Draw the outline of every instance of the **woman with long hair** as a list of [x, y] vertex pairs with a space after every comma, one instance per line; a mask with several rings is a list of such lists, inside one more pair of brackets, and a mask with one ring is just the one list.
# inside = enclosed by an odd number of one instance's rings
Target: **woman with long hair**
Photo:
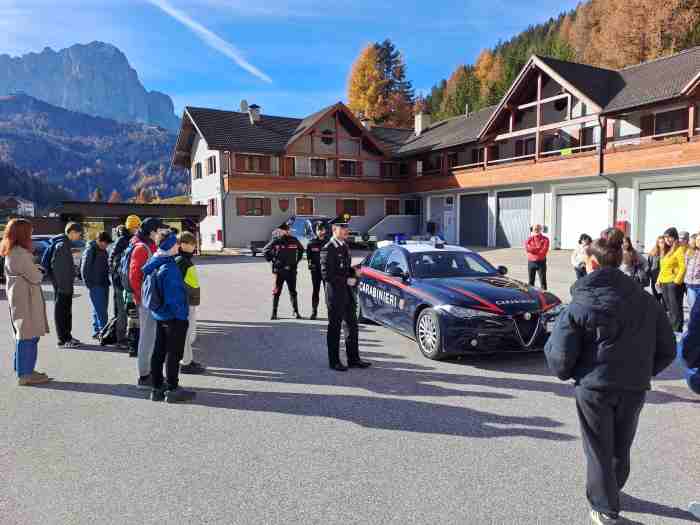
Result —
[[549, 367], [562, 381], [575, 380], [575, 397], [587, 464], [587, 495], [591, 508], [591, 521], [595, 524], [619, 523], [620, 493], [630, 474], [631, 450], [647, 390], [651, 387], [651, 377], [658, 374], [674, 361], [676, 350], [675, 337], [663, 308], [635, 282], [619, 270], [623, 257], [623, 232], [617, 231], [593, 242], [589, 248], [588, 274], [573, 285], [571, 303], [559, 317], [545, 348], [545, 354]]
[[634, 247], [630, 238], [626, 236], [623, 240], [622, 251], [622, 263], [620, 266], [620, 270], [625, 274], [637, 281], [642, 287], [646, 287], [648, 280], [646, 266], [643, 260]]
[[647, 266], [649, 275], [651, 282], [651, 288], [653, 296], [666, 308], [660, 289], [657, 283], [660, 270], [660, 264], [661, 258], [667, 253], [667, 246], [663, 236], [658, 236], [654, 247], [649, 251], [647, 259]]
[[685, 249], [680, 245], [678, 231], [674, 226], [663, 232], [667, 250], [666, 254], [661, 258], [660, 269], [657, 282], [660, 286], [664, 301], [666, 305], [673, 330], [678, 333], [682, 332], [684, 319], [683, 314], [683, 302], [684, 282], [686, 269], [685, 262]]
[[41, 287], [43, 274], [34, 262], [32, 251], [32, 225], [27, 219], [12, 219], [5, 228], [3, 238], [0, 244], [0, 255], [5, 258], [4, 269], [7, 281], [7, 296], [10, 309], [10, 317], [16, 342], [14, 362], [14, 367], [18, 377], [18, 384], [24, 386], [42, 384], [51, 380], [46, 374], [35, 371], [39, 338], [49, 333], [49, 328], [45, 303]]
[[577, 248], [574, 251], [571, 256], [571, 263], [574, 269], [577, 280], [586, 275], [586, 266], [587, 250], [592, 241], [592, 239], [587, 233], [582, 233], [579, 239]]
[[685, 283], [687, 291], [688, 304], [691, 311], [700, 291], [700, 235], [694, 234], [690, 236], [685, 258], [686, 266]]

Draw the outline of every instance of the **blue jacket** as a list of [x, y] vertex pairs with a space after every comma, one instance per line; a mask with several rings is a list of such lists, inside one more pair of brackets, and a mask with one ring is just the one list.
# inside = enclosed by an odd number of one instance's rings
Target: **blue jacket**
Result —
[[89, 242], [82, 256], [81, 265], [81, 275], [85, 284], [88, 288], [101, 287], [107, 288], [110, 286], [108, 262], [108, 256], [107, 251], [100, 248], [95, 240]]
[[650, 379], [671, 364], [675, 357], [675, 338], [666, 314], [658, 302], [649, 294], [641, 289], [638, 283], [615, 268], [602, 268], [591, 273], [577, 281], [572, 290], [572, 301], [566, 310], [560, 314], [552, 334], [545, 347], [545, 354], [549, 367], [562, 380], [575, 379], [577, 385], [594, 390], [615, 390], [642, 391], [650, 389]]
[[157, 311], [150, 312], [156, 320], [165, 321], [175, 319], [188, 320], [189, 310], [183, 276], [173, 257], [164, 255], [157, 255], [150, 258], [143, 268], [144, 278], [157, 270], [162, 266], [166, 267], [158, 275], [158, 285], [163, 297], [163, 306]]
[[691, 309], [687, 331], [681, 340], [678, 344], [679, 350], [679, 354], [685, 362], [688, 368], [700, 368], [700, 301], [696, 301]]

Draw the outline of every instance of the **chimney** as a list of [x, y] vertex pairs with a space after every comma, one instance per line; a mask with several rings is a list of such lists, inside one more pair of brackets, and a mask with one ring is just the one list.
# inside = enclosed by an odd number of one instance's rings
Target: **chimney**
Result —
[[261, 120], [261, 115], [260, 106], [256, 104], [253, 104], [248, 107], [248, 112], [250, 119], [252, 125], [253, 123], [253, 125]]
[[243, 113], [247, 113], [249, 109], [249, 106], [247, 100], [243, 99], [240, 103], [240, 112]]
[[415, 114], [414, 121], [414, 131], [416, 136], [420, 136], [424, 130], [430, 126], [431, 122], [431, 116], [429, 113], [425, 113], [421, 111]]

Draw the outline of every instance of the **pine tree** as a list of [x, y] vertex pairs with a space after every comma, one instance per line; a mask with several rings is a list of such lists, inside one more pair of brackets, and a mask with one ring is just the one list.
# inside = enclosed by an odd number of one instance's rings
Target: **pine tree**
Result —
[[348, 107], [357, 115], [362, 115], [374, 121], [382, 118], [386, 113], [386, 101], [383, 97], [386, 82], [379, 67], [377, 50], [375, 45], [371, 44], [365, 47], [353, 64], [348, 82]]
[[122, 201], [122, 197], [120, 193], [115, 189], [111, 192], [108, 202], [113, 203], [121, 202]]
[[91, 195], [90, 200], [93, 202], [102, 202], [104, 199], [103, 193], [99, 187], [97, 187]]

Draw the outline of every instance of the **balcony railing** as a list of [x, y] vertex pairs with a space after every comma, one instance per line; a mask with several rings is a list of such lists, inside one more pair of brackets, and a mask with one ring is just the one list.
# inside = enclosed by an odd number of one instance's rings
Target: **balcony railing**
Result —
[[346, 174], [322, 173], [307, 171], [295, 171], [291, 174], [283, 174], [279, 170], [275, 170], [268, 172], [243, 172], [234, 170], [231, 174], [223, 176], [230, 176], [234, 177], [238, 176], [267, 177], [297, 178], [304, 179], [312, 179], [349, 180], [375, 181], [380, 180], [400, 180], [409, 179], [407, 174], [390, 175], [390, 174], [382, 176], [378, 174], [376, 175], [358, 174], [352, 175]]

